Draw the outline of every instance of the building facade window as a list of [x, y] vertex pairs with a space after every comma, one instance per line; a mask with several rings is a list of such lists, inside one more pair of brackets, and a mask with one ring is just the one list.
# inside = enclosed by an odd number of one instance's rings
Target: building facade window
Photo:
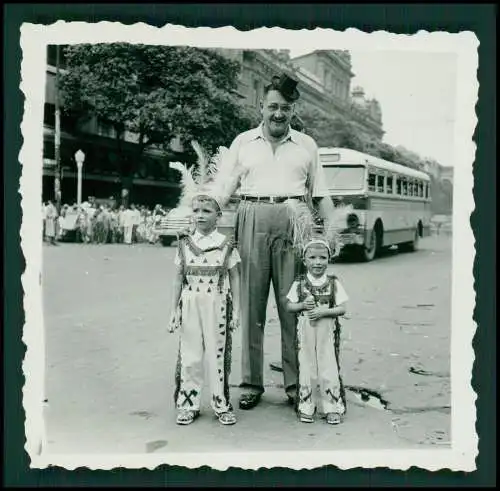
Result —
[[[49, 65], [56, 66], [57, 56], [57, 50], [56, 45], [47, 45], [47, 64]], [[59, 53], [59, 66], [62, 68], [66, 67], [67, 63], [65, 53], [65, 46], [60, 44]]]
[[44, 106], [44, 125], [48, 127], [54, 128], [55, 126], [55, 104], [45, 103]]

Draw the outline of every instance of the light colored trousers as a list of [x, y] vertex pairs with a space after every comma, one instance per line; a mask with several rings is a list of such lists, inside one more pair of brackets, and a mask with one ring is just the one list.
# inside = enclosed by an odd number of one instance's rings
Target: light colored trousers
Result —
[[[229, 380], [231, 348], [231, 334], [227, 326], [227, 312], [226, 296], [215, 291], [211, 294], [204, 291], [200, 293], [186, 291], [182, 292], [182, 322], [180, 333], [179, 355], [177, 365], [175, 401], [178, 409], [200, 410], [201, 396], [204, 376], [206, 372], [211, 393], [211, 406], [216, 414], [225, 412], [231, 409], [229, 397]], [[205, 361], [207, 370], [203, 369]]]
[[[340, 371], [335, 351], [334, 318], [326, 318], [310, 322], [306, 315], [300, 315], [297, 328], [298, 336], [299, 389], [298, 410], [304, 414], [312, 416], [316, 409], [324, 414], [333, 412], [344, 414], [346, 409], [341, 391]], [[319, 384], [319, 396], [316, 398], [316, 388]]]
[[124, 243], [129, 244], [133, 243], [132, 242], [132, 238], [133, 226], [131, 225], [129, 226], [125, 226], [124, 229]]
[[284, 375], [284, 384], [286, 392], [290, 395], [295, 395], [298, 374], [297, 369], [296, 338], [296, 315], [285, 310], [286, 297], [295, 277], [298, 265], [295, 252], [291, 249], [292, 227], [289, 216], [288, 206], [284, 204], [274, 204], [241, 202], [238, 210], [236, 226], [236, 240], [241, 259], [241, 301], [242, 357], [242, 381], [241, 386], [251, 393], [264, 393], [263, 366], [263, 354], [264, 329], [271, 281], [274, 289], [281, 329], [281, 356]]

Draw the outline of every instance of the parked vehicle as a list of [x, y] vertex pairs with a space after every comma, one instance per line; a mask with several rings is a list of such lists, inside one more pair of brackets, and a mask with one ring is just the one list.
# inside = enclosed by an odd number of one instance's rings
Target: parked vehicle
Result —
[[352, 250], [358, 253], [363, 261], [372, 261], [383, 247], [397, 245], [400, 250], [414, 251], [418, 248], [419, 238], [430, 235], [431, 200], [430, 191], [430, 178], [426, 173], [353, 150], [342, 148], [319, 148], [319, 154], [333, 201], [337, 205], [341, 204], [352, 205], [354, 211], [347, 216], [345, 229], [341, 232], [342, 251]]
[[182, 208], [175, 208], [168, 212], [166, 216], [162, 217], [160, 221], [155, 224], [154, 232], [158, 237], [163, 246], [170, 246], [176, 238], [179, 232], [188, 228], [192, 225], [191, 215], [188, 209]]
[[[170, 246], [176, 239], [178, 233], [193, 226], [191, 214], [191, 210], [184, 208], [174, 208], [155, 225], [154, 233], [155, 232], [163, 246]], [[239, 200], [233, 197], [223, 211], [218, 223], [218, 228], [221, 233], [234, 235], [234, 231], [236, 216], [235, 212]]]

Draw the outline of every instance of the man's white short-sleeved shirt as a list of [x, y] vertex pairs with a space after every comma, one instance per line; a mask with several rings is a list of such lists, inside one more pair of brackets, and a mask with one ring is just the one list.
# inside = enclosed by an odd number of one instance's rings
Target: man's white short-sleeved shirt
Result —
[[304, 196], [308, 191], [311, 197], [321, 197], [330, 196], [324, 172], [319, 159], [318, 148], [315, 142], [310, 136], [292, 129], [285, 136], [274, 151], [270, 142], [265, 138], [262, 125], [242, 133], [235, 138], [229, 150], [227, 160], [225, 164], [233, 168], [240, 167], [243, 171], [239, 189], [237, 194], [257, 196]]

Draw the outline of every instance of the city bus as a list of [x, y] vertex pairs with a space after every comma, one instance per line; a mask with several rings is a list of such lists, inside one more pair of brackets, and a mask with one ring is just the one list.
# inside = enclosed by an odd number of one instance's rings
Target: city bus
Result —
[[430, 178], [426, 173], [353, 150], [342, 148], [319, 148], [319, 156], [332, 198], [336, 206], [343, 205], [352, 205], [353, 211], [347, 215], [345, 227], [340, 234], [341, 252], [354, 251], [363, 261], [372, 261], [384, 248], [396, 245], [400, 251], [417, 251], [420, 238], [430, 235], [431, 202], [430, 187]]

